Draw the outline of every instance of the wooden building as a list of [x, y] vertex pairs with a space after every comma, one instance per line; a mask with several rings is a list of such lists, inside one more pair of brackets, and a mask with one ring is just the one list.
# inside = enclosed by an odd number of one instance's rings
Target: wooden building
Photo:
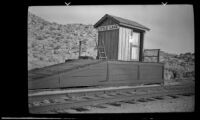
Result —
[[[142, 61], [143, 51], [144, 36], [145, 32], [150, 30], [150, 29], [136, 22], [126, 19], [110, 15], [106, 14], [93, 26], [98, 29], [98, 46], [104, 46], [105, 48], [105, 52], [108, 59], [109, 60], [113, 60], [132, 61]], [[99, 56], [99, 52], [98, 50], [98, 55], [96, 56]]]

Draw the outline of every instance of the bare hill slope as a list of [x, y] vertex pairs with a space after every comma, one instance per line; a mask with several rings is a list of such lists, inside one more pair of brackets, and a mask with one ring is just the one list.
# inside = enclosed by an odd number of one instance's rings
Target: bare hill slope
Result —
[[79, 40], [82, 40], [86, 42], [82, 46], [82, 55], [91, 56], [95, 58], [97, 53], [95, 48], [96, 44], [95, 40], [96, 40], [97, 33], [95, 29], [94, 29], [92, 25], [75, 24], [71, 24], [63, 25], [55, 23], [51, 23], [29, 12], [28, 15], [28, 69], [38, 68], [46, 66], [63, 62], [67, 59], [76, 59], [78, 56], [78, 50]]

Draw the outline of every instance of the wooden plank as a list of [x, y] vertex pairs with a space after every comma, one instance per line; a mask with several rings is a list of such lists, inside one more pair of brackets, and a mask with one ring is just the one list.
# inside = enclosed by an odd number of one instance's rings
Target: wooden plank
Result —
[[111, 30], [109, 31], [103, 31], [99, 32], [100, 36], [99, 35], [99, 40], [104, 40], [106, 53], [108, 58], [110, 59], [114, 59], [118, 56], [116, 55], [115, 57], [115, 54], [117, 54], [118, 50], [117, 51], [118, 43], [119, 42], [115, 42], [119, 39], [116, 40], [117, 37], [118, 39], [118, 30]]
[[[98, 77], [101, 81], [101, 78], [103, 75], [105, 79], [106, 70], [105, 69], [106, 64], [105, 62], [101, 62], [103, 63], [95, 64], [91, 65], [87, 67], [76, 69], [74, 69], [74, 70], [62, 73], [51, 76], [45, 77], [46, 78], [41, 78], [34, 80], [29, 80], [28, 83], [28, 89], [32, 89], [47, 88], [57, 88], [61, 85], [58, 83], [66, 80], [66, 79], [70, 81], [65, 81], [68, 83], [72, 82], [68, 79], [71, 77], [74, 75], [74, 76], [78, 76], [79, 74], [79, 79], [83, 78], [84, 80], [88, 76], [85, 75], [89, 75], [88, 77], [91, 77], [91, 79], [89, 78], [86, 79], [91, 80], [92, 79], [95, 77], [98, 81]], [[84, 76], [84, 75], [87, 76], [84, 79]], [[73, 81], [72, 83], [74, 83]]]
[[111, 19], [108, 18], [104, 20], [100, 25], [101, 26], [112, 25], [117, 23]]
[[117, 70], [113, 70], [111, 71], [110, 69], [110, 75], [121, 75], [125, 74], [126, 75], [130, 75], [135, 74], [133, 75], [137, 76], [137, 68], [128, 69], [124, 69], [120, 68], [122, 69], [118, 68], [114, 68]]
[[122, 58], [120, 59], [125, 60], [123, 59], [124, 57], [124, 28], [122, 28], [122, 46], [121, 50], [122, 48], [122, 52], [121, 55], [122, 53]]
[[128, 35], [128, 41], [127, 39], [128, 45], [127, 47], [128, 51], [127, 49], [128, 53], [127, 51], [128, 57], [127, 55], [127, 60], [128, 62], [131, 58], [130, 53], [130, 44], [129, 40], [130, 38], [131, 30], [129, 30]]
[[125, 53], [124, 51], [125, 56], [124, 60], [127, 61], [128, 59], [128, 43], [129, 45], [128, 41], [129, 39], [128, 34], [128, 30], [129, 29], [125, 28], [125, 38], [124, 43], [125, 41], [125, 48], [124, 46]]
[[82, 67], [85, 66], [92, 64], [96, 64], [96, 63], [101, 61], [97, 60], [74, 60], [76, 61], [64, 63], [55, 65], [54, 65], [47, 67], [36, 70], [34, 70], [28, 71], [28, 76], [32, 78], [47, 77], [47, 76], [57, 74], [58, 72], [62, 72], [63, 71], [75, 69], [80, 66]]
[[108, 37], [109, 33], [108, 35], [109, 31], [104, 31], [104, 43], [106, 51], [107, 58], [109, 59], [110, 55], [109, 57], [109, 42], [111, 41], [108, 40], [109, 38], [108, 39], [109, 35]]
[[[61, 76], [61, 81], [62, 87], [65, 87], [80, 86], [97, 85], [99, 81], [105, 81], [106, 79], [106, 64], [104, 63], [100, 63], [102, 64], [93, 65], [87, 68], [83, 68], [79, 70], [76, 70], [72, 72], [68, 73], [63, 73]], [[100, 67], [102, 68], [99, 68]]]
[[141, 66], [140, 67], [140, 79], [145, 80], [149, 80], [147, 81], [154, 80], [158, 80], [162, 79], [162, 66], [148, 65], [143, 65]]
[[112, 59], [118, 60], [117, 59], [117, 55], [118, 49], [117, 51], [118, 43], [118, 30], [115, 30], [113, 33], [112, 45], [111, 43], [113, 50], [112, 56], [113, 54]]
[[[132, 84], [142, 84], [159, 83], [163, 83], [163, 66], [165, 65], [158, 63], [147, 63], [133, 62], [109, 61], [109, 81], [107, 81], [107, 84], [123, 84], [121, 83], [127, 84], [131, 83]], [[36, 80], [31, 80], [33, 81], [28, 82], [28, 87], [29, 89], [44, 88], [53, 88], [66, 87], [87, 86], [91, 86], [98, 85], [102, 84], [102, 81], [105, 81], [107, 72], [106, 62], [102, 62], [104, 63], [95, 64], [90, 66], [63, 73], [48, 77]], [[138, 64], [139, 66], [139, 72], [138, 69]]]
[[120, 26], [119, 33], [119, 43], [118, 47], [119, 45], [118, 49], [119, 51], [118, 56], [118, 60], [120, 60], [129, 61], [130, 59], [130, 49], [129, 40], [129, 36], [131, 31], [132, 30], [127, 28], [121, 27]]
[[139, 57], [139, 61], [142, 61], [143, 57], [143, 53], [144, 39], [144, 33], [146, 32], [140, 32], [140, 50], [139, 55], [140, 53]]
[[111, 49], [109, 55], [110, 53], [110, 59], [113, 59], [113, 57], [115, 50], [114, 52], [114, 48], [113, 44], [115, 44], [114, 41], [114, 32], [116, 31], [110, 31], [111, 36], [110, 34], [110, 41], [109, 39], [110, 43], [109, 42], [110, 46]]
[[28, 89], [34, 89], [49, 88], [58, 88], [59, 86], [59, 82], [58, 84], [59, 79], [59, 75], [55, 75], [53, 76], [44, 78], [37, 80], [33, 80], [28, 82]]
[[99, 31], [108, 31], [112, 30], [119, 29], [119, 28], [118, 24], [111, 24], [113, 25], [100, 26], [96, 29]]
[[122, 52], [121, 48], [122, 42], [122, 37], [121, 39], [122, 35], [121, 37], [122, 31], [121, 26], [119, 29], [119, 37], [118, 50], [118, 60], [121, 60], [121, 50]]
[[71, 76], [99, 76], [107, 74], [106, 73], [106, 69], [95, 69], [97, 70], [83, 69], [85, 70], [80, 70], [73, 73], [65, 73], [65, 76], [68, 76], [66, 77]]
[[133, 81], [138, 80], [137, 72], [132, 73], [134, 74], [126, 74], [120, 75], [114, 74], [116, 75], [110, 75], [109, 78], [110, 78], [109, 81], [115, 81], [122, 80], [120, 81], [132, 80]]
[[111, 46], [110, 42], [111, 42], [110, 38], [111, 34], [110, 35], [111, 31], [106, 31], [105, 34], [106, 38], [105, 36], [106, 46], [107, 56], [109, 60], [111, 56], [110, 51], [111, 51], [110, 44]]
[[116, 32], [115, 33], [115, 41], [113, 42], [117, 43], [115, 45], [115, 55], [114, 59], [117, 60], [118, 60], [118, 54], [119, 50], [118, 52], [119, 48], [118, 50], [119, 38], [119, 29], [115, 31], [118, 31]]
[[127, 61], [131, 60], [130, 59], [130, 45], [129, 38], [130, 40], [131, 29], [127, 29], [128, 31], [127, 36], [128, 34], [127, 43]]
[[149, 81], [139, 80], [135, 81], [131, 80], [127, 80], [123, 81], [122, 80], [118, 81], [113, 81], [103, 82], [99, 83], [99, 85], [104, 86], [132, 86], [144, 84], [156, 84], [154, 83], [161, 84], [162, 83], [161, 80], [155, 80]]
[[64, 87], [71, 87], [84, 86], [95, 85], [99, 85], [97, 84], [101, 81], [105, 81], [106, 77], [105, 79], [105, 76], [91, 76], [93, 77], [89, 76], [91, 77], [68, 77], [64, 79], [61, 80], [61, 86]]
[[126, 48], [125, 43], [125, 28], [121, 28], [123, 29], [123, 32], [122, 37], [123, 35], [122, 40], [122, 60], [124, 60], [125, 56], [125, 46]]
[[124, 39], [124, 30], [125, 29], [121, 28], [121, 49], [120, 47], [121, 51], [121, 56], [120, 60], [123, 60], [124, 56], [123, 51], [124, 44], [123, 46], [124, 43], [123, 41]]
[[109, 67], [110, 73], [109, 77], [110, 79], [108, 80], [137, 80], [138, 72], [137, 74], [138, 69], [137, 71], [138, 68], [137, 65], [133, 65], [132, 63], [132, 65], [128, 64], [110, 64]]

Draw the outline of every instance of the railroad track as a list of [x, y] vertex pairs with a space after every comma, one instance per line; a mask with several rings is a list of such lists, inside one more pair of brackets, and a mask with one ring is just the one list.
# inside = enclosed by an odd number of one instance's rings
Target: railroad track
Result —
[[188, 85], [178, 85], [174, 86], [162, 86], [146, 87], [132, 88], [116, 89], [106, 90], [84, 91], [74, 92], [57, 94], [41, 95], [33, 96], [29, 96], [29, 107], [30, 113], [61, 113], [66, 113], [65, 110], [72, 109], [79, 111], [83, 111], [85, 110], [85, 106], [95, 107], [99, 107], [99, 105], [103, 104], [107, 104], [115, 106], [120, 106], [120, 104], [126, 103], [145, 102], [157, 100], [161, 100], [165, 98], [165, 96], [171, 97], [172, 98], [176, 98], [180, 96], [189, 96], [194, 94], [194, 86]]

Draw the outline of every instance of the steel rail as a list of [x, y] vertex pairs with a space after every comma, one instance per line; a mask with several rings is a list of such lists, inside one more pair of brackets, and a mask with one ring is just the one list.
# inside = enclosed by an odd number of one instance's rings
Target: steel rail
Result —
[[[51, 110], [68, 109], [76, 107], [87, 106], [92, 106], [94, 105], [107, 103], [114, 102], [124, 101], [133, 99], [135, 100], [143, 98], [148, 98], [160, 96], [174, 95], [187, 94], [194, 94], [194, 89], [187, 89], [185, 87], [184, 91], [183, 89], [173, 90], [156, 91], [150, 92], [144, 91], [137, 94], [137, 92], [136, 92], [132, 94], [127, 94], [119, 93], [113, 96], [109, 97], [103, 97], [103, 99], [100, 95], [93, 99], [94, 98], [89, 99], [71, 100], [59, 103], [53, 103], [45, 105], [32, 107], [28, 108], [30, 109], [30, 113], [43, 113], [47, 112]], [[110, 94], [108, 93], [107, 93], [108, 95]], [[90, 95], [89, 97], [91, 97]]]

